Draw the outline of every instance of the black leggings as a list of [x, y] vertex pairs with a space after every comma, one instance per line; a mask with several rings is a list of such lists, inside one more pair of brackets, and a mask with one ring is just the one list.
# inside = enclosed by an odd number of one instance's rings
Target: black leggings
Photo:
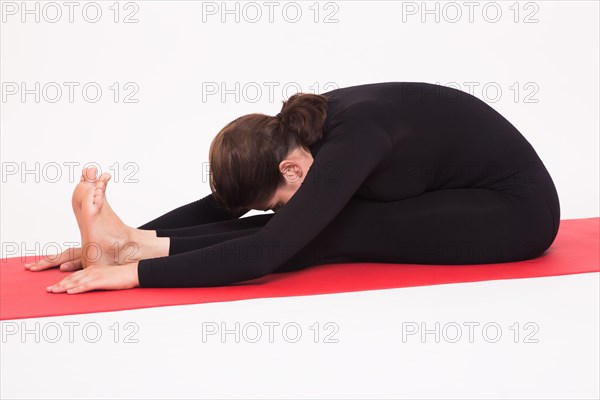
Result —
[[[478, 188], [447, 189], [431, 191], [397, 201], [383, 202], [354, 197], [326, 228], [305, 247], [274, 272], [285, 272], [320, 264], [347, 262], [369, 262], [435, 264], [465, 264], [498, 263], [532, 259], [540, 255], [553, 243], [558, 231], [560, 219], [560, 209], [554, 185], [544, 169], [544, 184], [535, 188], [521, 188], [517, 190], [497, 190]], [[158, 237], [171, 237], [169, 256], [206, 247], [220, 242], [254, 233], [267, 223], [274, 214], [263, 214], [178, 229], [156, 229]], [[239, 257], [252, 257], [252, 251], [248, 248], [248, 254], [240, 254]], [[240, 250], [232, 248], [231, 255]]]

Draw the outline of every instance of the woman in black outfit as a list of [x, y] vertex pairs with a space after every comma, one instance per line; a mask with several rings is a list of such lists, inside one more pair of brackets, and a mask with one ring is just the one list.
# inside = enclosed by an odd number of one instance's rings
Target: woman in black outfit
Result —
[[[530, 259], [541, 255], [553, 242], [559, 229], [560, 211], [558, 194], [549, 173], [531, 145], [514, 126], [485, 102], [458, 89], [426, 83], [383, 82], [336, 89], [322, 94], [296, 94], [288, 100], [278, 115], [248, 114], [228, 123], [211, 143], [210, 154], [212, 194], [170, 212], [139, 227], [138, 231], [155, 231], [156, 240], [169, 238], [168, 253], [127, 264], [137, 271], [137, 282], [130, 287], [177, 287], [226, 285], [257, 278], [270, 273], [290, 271], [324, 263], [367, 262], [438, 264], [500, 263]], [[275, 213], [239, 218], [252, 209], [275, 209]], [[65, 279], [63, 288], [77, 284]]]

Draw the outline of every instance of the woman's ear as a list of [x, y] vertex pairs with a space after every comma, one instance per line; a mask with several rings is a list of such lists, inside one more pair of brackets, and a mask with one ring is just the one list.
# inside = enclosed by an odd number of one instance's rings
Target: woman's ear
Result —
[[288, 183], [293, 183], [301, 181], [303, 174], [302, 168], [300, 164], [296, 161], [290, 160], [283, 160], [280, 164], [280, 171]]

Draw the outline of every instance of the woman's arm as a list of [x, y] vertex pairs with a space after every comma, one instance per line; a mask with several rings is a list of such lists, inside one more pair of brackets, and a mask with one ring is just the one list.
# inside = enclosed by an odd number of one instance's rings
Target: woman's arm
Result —
[[324, 229], [344, 207], [366, 179], [391, 151], [391, 141], [383, 129], [370, 120], [355, 116], [349, 116], [330, 131], [306, 176], [301, 186], [285, 206], [281, 207], [264, 227], [254, 234], [230, 240], [189, 252], [139, 261], [137, 272], [140, 287], [190, 287], [219, 286], [259, 278], [272, 272], [296, 254]]
[[218, 221], [234, 219], [238, 218], [250, 211], [248, 208], [238, 215], [234, 215], [227, 212], [216, 204], [213, 194], [210, 194], [203, 198], [177, 208], [137, 228], [139, 229], [148, 230], [175, 228], [179, 228], [209, 223]]

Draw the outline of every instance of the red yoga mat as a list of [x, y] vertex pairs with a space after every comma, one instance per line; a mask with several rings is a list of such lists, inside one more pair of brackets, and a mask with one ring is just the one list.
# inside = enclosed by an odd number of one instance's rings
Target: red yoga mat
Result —
[[46, 293], [45, 287], [58, 282], [68, 274], [55, 269], [38, 272], [32, 272], [24, 269], [23, 264], [34, 260], [35, 256], [3, 259], [0, 265], [0, 320], [55, 316], [176, 305], [205, 303], [260, 298], [323, 294], [479, 281], [564, 275], [600, 271], [600, 217], [580, 219], [562, 220], [556, 240], [542, 256], [531, 260], [507, 263], [472, 265], [433, 265], [411, 264], [369, 263], [324, 264], [292, 272], [271, 274], [264, 277], [232, 286], [201, 288], [140, 288], [118, 291], [97, 291], [74, 295]]

